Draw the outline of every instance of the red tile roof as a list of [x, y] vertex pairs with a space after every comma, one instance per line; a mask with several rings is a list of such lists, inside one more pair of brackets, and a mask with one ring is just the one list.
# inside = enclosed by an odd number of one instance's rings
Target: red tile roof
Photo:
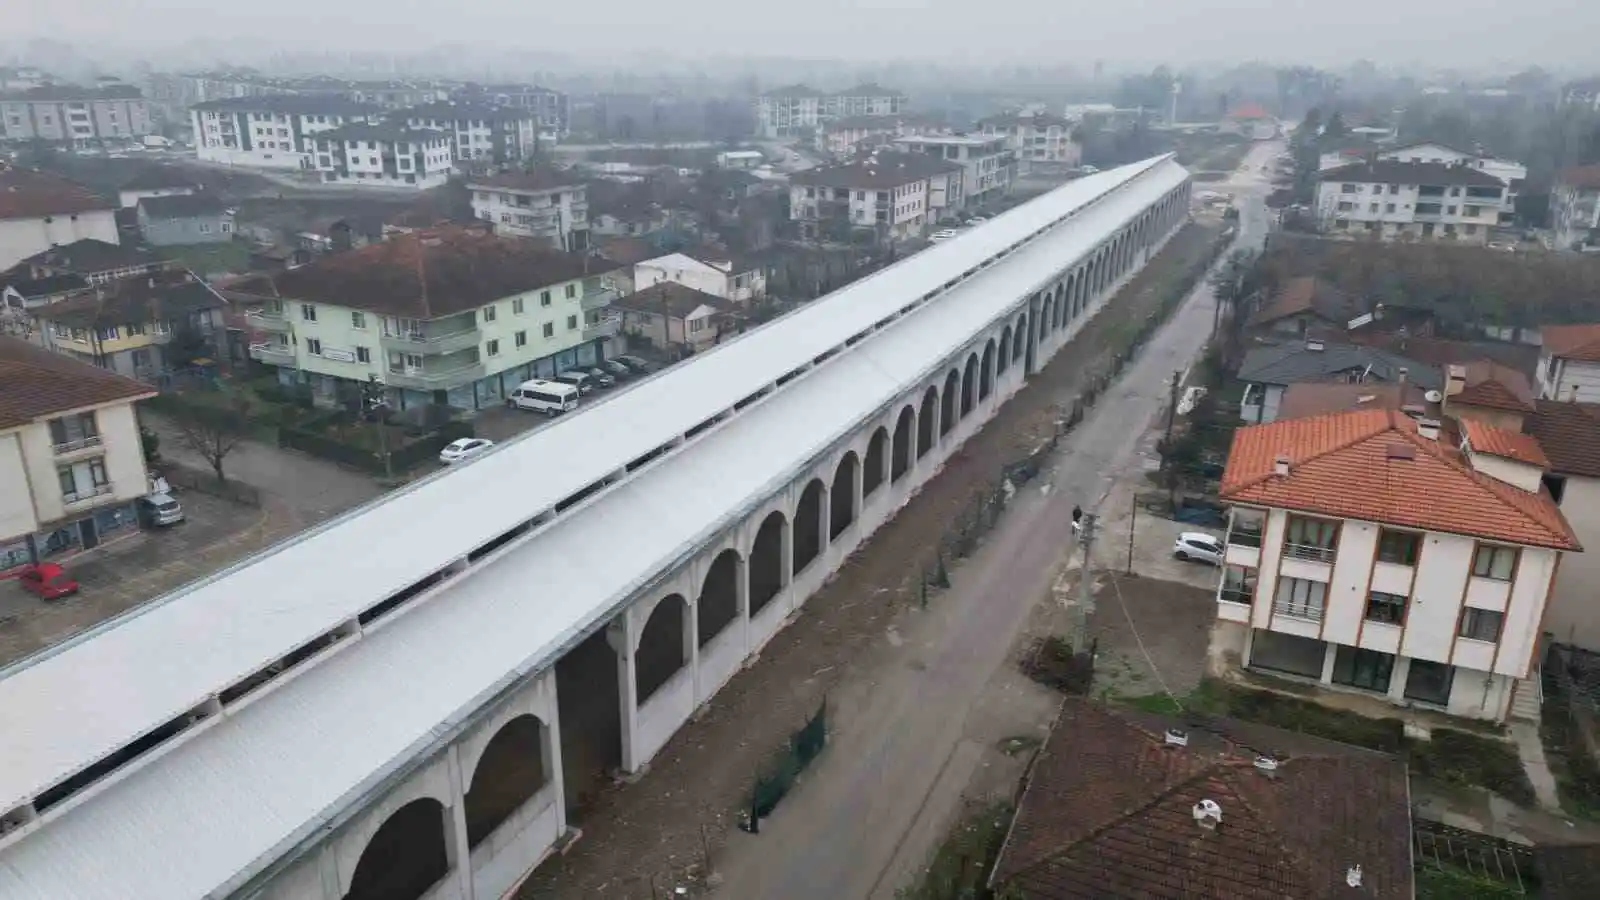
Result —
[[1465, 375], [1465, 388], [1450, 398], [1452, 402], [1524, 413], [1533, 412], [1536, 396], [1527, 377], [1517, 370], [1493, 361], [1481, 359], [1461, 364]]
[[[1012, 827], [995, 868], [993, 885], [1035, 900], [1144, 900], [1149, 897], [1194, 900], [1410, 900], [1413, 888], [1407, 779], [1404, 763], [1386, 755], [1301, 740], [1299, 735], [1259, 727], [1245, 737], [1250, 745], [1273, 753], [1280, 765], [1272, 778], [1254, 769], [1255, 753], [1225, 736], [1190, 729], [1187, 747], [1167, 747], [1161, 735], [1164, 728], [1185, 726], [1117, 712], [1076, 698], [1065, 701], [1060, 717], [1032, 769]], [[1213, 831], [1197, 825], [1192, 809], [1203, 799], [1219, 804], [1223, 818]], [[1361, 866], [1361, 889], [1348, 886], [1349, 871]], [[1285, 755], [1283, 747], [1307, 748]]]
[[1572, 325], [1544, 326], [1541, 330], [1541, 339], [1544, 349], [1554, 356], [1583, 361], [1600, 362], [1600, 324], [1578, 324]]
[[[1221, 488], [1223, 501], [1287, 509], [1556, 549], [1575, 550], [1582, 548], [1548, 492], [1531, 493], [1477, 472], [1449, 445], [1420, 436], [1416, 422], [1397, 410], [1369, 410], [1324, 415], [1241, 428], [1235, 434]], [[1286, 477], [1275, 474], [1275, 459], [1287, 456], [1291, 469]], [[1397, 445], [1412, 447], [1406, 458], [1397, 458], [1390, 450]]]
[[45, 216], [68, 215], [97, 210], [113, 211], [118, 207], [116, 203], [97, 196], [87, 188], [75, 182], [50, 174], [32, 170], [0, 167], [0, 219], [36, 218]]
[[1578, 188], [1600, 188], [1600, 165], [1588, 165], [1565, 169], [1560, 172], [1556, 180], [1557, 187], [1566, 186]]
[[1525, 429], [1540, 442], [1550, 461], [1550, 469], [1557, 474], [1594, 478], [1600, 478], [1600, 404], [1567, 401], [1541, 400], [1536, 403], [1536, 412], [1525, 421]]
[[0, 404], [0, 429], [10, 429], [40, 421], [71, 411], [121, 401], [129, 401], [154, 396], [157, 392], [150, 386], [10, 337], [0, 337]]
[[1309, 312], [1331, 323], [1342, 327], [1358, 314], [1354, 301], [1342, 292], [1312, 276], [1293, 278], [1284, 283], [1271, 301], [1251, 316], [1248, 324], [1252, 326], [1267, 324], [1290, 316]]
[[1549, 467], [1550, 463], [1538, 439], [1529, 435], [1496, 427], [1468, 418], [1460, 420], [1464, 435], [1472, 451], [1506, 458], [1545, 468]]

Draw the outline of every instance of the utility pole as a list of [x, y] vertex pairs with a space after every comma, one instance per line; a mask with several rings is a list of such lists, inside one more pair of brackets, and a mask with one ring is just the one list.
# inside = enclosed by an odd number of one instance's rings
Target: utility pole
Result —
[[1086, 652], [1089, 646], [1089, 621], [1094, 609], [1092, 590], [1092, 556], [1093, 544], [1097, 534], [1097, 516], [1092, 513], [1085, 513], [1075, 506], [1073, 510], [1073, 525], [1082, 553], [1082, 562], [1078, 587], [1078, 598], [1072, 609], [1072, 623], [1070, 637], [1073, 652], [1075, 656]]
[[1181, 371], [1174, 371], [1170, 384], [1169, 397], [1169, 406], [1163, 446], [1169, 449], [1169, 445], [1174, 424], [1180, 384], [1182, 375]]
[[363, 387], [363, 403], [364, 409], [376, 426], [386, 479], [393, 480], [392, 462], [388, 446], [386, 420], [388, 404], [383, 387], [376, 374], [369, 374], [369, 380]]

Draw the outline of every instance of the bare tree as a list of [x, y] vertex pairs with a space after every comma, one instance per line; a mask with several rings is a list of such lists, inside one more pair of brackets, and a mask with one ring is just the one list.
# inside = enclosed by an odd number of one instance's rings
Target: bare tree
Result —
[[225, 389], [225, 403], [215, 410], [203, 408], [204, 413], [184, 416], [176, 421], [181, 444], [202, 457], [215, 473], [219, 482], [225, 482], [224, 461], [246, 438], [250, 430], [251, 403], [245, 395]]

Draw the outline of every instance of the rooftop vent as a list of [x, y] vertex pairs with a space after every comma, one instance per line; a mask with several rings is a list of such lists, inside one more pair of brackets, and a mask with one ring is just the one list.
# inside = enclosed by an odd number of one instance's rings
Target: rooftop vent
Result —
[[1222, 817], [1222, 810], [1219, 804], [1210, 799], [1201, 799], [1192, 809], [1192, 814], [1195, 821], [1200, 827], [1209, 830], [1215, 830], [1220, 824]]
[[1280, 764], [1275, 758], [1264, 755], [1259, 755], [1254, 761], [1254, 766], [1257, 770], [1270, 777], [1275, 776]]
[[1166, 729], [1164, 736], [1164, 741], [1165, 745], [1175, 747], [1185, 747], [1188, 743], [1188, 737], [1187, 732], [1176, 729]]
[[1440, 432], [1441, 424], [1438, 420], [1425, 418], [1417, 420], [1417, 428], [1419, 436], [1431, 440], [1438, 440]]
[[1346, 882], [1349, 887], [1354, 888], [1358, 888], [1362, 886], [1363, 880], [1363, 873], [1361, 865], [1358, 864], [1347, 871]]
[[1284, 454], [1279, 454], [1274, 461], [1274, 473], [1279, 476], [1288, 476], [1290, 473], [1290, 458]]

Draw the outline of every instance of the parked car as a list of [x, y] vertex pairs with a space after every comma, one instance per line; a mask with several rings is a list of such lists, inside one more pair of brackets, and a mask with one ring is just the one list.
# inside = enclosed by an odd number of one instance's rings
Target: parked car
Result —
[[616, 361], [621, 363], [637, 374], [648, 374], [656, 371], [658, 367], [654, 364], [635, 356], [627, 355], [622, 355], [615, 358]]
[[149, 494], [138, 499], [137, 506], [140, 520], [147, 527], [163, 527], [177, 524], [185, 521], [185, 514], [181, 504], [167, 493], [163, 491]]
[[988, 217], [983, 215], [975, 215], [970, 217], [966, 220], [965, 224], [971, 226], [975, 226], [983, 224], [988, 221]]
[[595, 386], [594, 380], [584, 372], [576, 369], [557, 373], [552, 380], [562, 383], [567, 384], [579, 390], [581, 395], [586, 395], [592, 392]]
[[616, 359], [609, 360], [605, 360], [600, 363], [600, 368], [612, 375], [614, 378], [621, 379], [629, 377], [636, 373], [625, 364]]
[[439, 455], [440, 464], [450, 465], [479, 455], [494, 446], [494, 442], [484, 438], [462, 438], [454, 441], [442, 449]]
[[49, 562], [27, 565], [17, 579], [20, 585], [26, 590], [44, 600], [54, 600], [77, 594], [81, 585], [69, 575], [60, 564]]
[[586, 370], [586, 374], [602, 388], [608, 388], [616, 385], [616, 378], [602, 367], [597, 367]]
[[1223, 560], [1224, 550], [1221, 540], [1208, 534], [1196, 532], [1183, 532], [1177, 539], [1174, 545], [1174, 556], [1181, 561], [1194, 560], [1220, 566]]
[[957, 229], [941, 229], [933, 233], [929, 238], [930, 242], [936, 243], [955, 238], [958, 234]]

